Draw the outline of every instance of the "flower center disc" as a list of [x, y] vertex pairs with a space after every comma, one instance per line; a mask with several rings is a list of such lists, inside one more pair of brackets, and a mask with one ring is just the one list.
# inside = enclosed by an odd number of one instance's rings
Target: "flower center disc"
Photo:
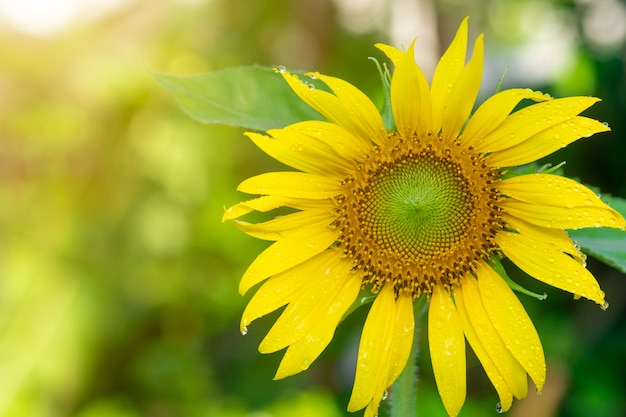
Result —
[[493, 186], [497, 178], [497, 172], [487, 166], [479, 155], [456, 144], [444, 145], [440, 138], [429, 138], [428, 144], [424, 144], [417, 138], [408, 142], [403, 141], [396, 135], [390, 135], [387, 143], [375, 149], [354, 175], [344, 181], [345, 193], [338, 200], [340, 214], [338, 223], [342, 234], [340, 245], [346, 254], [354, 259], [355, 268], [364, 271], [363, 286], [373, 282], [373, 291], [377, 292], [385, 282], [392, 281], [396, 291], [409, 292], [415, 297], [432, 291], [433, 286], [439, 283], [449, 286], [459, 282], [461, 275], [475, 269], [479, 260], [487, 258], [495, 251], [494, 234], [502, 227], [497, 206], [497, 191]]
[[371, 199], [363, 201], [359, 218], [361, 225], [365, 226], [363, 231], [383, 249], [390, 253], [426, 260], [443, 253], [460, 244], [467, 221], [473, 210], [472, 196], [465, 191], [470, 189], [458, 165], [448, 160], [438, 158], [431, 153], [427, 153], [416, 159], [401, 159], [392, 165], [382, 165], [379, 169], [369, 180], [369, 192]]

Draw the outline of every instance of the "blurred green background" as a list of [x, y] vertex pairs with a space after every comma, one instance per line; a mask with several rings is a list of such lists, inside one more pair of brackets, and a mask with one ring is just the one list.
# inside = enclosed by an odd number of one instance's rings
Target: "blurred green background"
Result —
[[[334, 341], [309, 371], [282, 381], [271, 381], [282, 354], [260, 355], [255, 348], [278, 315], [261, 318], [243, 338], [237, 325], [247, 299], [237, 293], [238, 280], [248, 264], [266, 245], [220, 222], [224, 207], [244, 199], [234, 189], [247, 176], [283, 168], [252, 146], [238, 129], [201, 125], [184, 116], [171, 96], [152, 81], [150, 71], [189, 75], [236, 65], [260, 64], [321, 71], [348, 79], [376, 99], [380, 96], [378, 75], [368, 56], [384, 59], [372, 44], [381, 41], [404, 46], [418, 35], [418, 59], [428, 75], [463, 17], [470, 14], [470, 37], [486, 32], [487, 58], [482, 97], [492, 94], [505, 68], [510, 65], [503, 87], [532, 87], [557, 95], [594, 95], [604, 100], [586, 113], [610, 124], [613, 132], [582, 140], [545, 161], [567, 161], [566, 172], [615, 195], [626, 196], [624, 165], [626, 126], [626, 4], [617, 0], [538, 1], [496, 0], [190, 0], [168, 1], [130, 0], [0, 0], [0, 417], [72, 416], [83, 417], [187, 416], [270, 417], [344, 416], [351, 388], [359, 335], [367, 308], [360, 309], [341, 325]], [[624, 275], [593, 261], [589, 265], [606, 292], [610, 307], [605, 313], [590, 301], [573, 301], [569, 295], [520, 276], [516, 279], [532, 290], [550, 294], [546, 302], [520, 296], [540, 333], [548, 361], [548, 380], [543, 394], [514, 404], [510, 416], [626, 416], [626, 296]], [[472, 353], [468, 354], [468, 397], [462, 416], [495, 415], [497, 396]], [[426, 344], [422, 337], [418, 394], [420, 416], [445, 415], [434, 385]]]

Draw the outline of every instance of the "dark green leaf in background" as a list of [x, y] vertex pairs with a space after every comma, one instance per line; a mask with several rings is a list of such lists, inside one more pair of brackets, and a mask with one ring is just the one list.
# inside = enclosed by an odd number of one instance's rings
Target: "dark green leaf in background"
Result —
[[[626, 272], [626, 231], [618, 229], [606, 228], [592, 228], [569, 231], [570, 237], [580, 245], [583, 251], [611, 266], [623, 272]], [[621, 198], [616, 197], [602, 196], [602, 199], [608, 203], [613, 208], [626, 217], [626, 200]]]
[[[242, 66], [244, 67], [229, 68], [191, 77], [182, 77], [155, 73], [153, 75], [157, 82], [176, 97], [183, 110], [192, 118], [203, 123], [227, 125], [260, 131], [264, 131], [274, 128], [281, 128], [293, 123], [306, 120], [320, 120], [322, 116], [298, 98], [281, 76], [269, 68], [257, 66]], [[302, 79], [318, 88], [324, 88], [320, 83], [307, 77], [300, 75]]]

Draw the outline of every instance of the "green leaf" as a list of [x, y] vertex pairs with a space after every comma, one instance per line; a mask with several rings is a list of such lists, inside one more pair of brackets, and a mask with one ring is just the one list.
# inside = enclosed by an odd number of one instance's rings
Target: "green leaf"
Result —
[[[579, 244], [583, 251], [603, 262], [623, 272], [626, 272], [626, 231], [618, 229], [606, 228], [589, 228], [584, 229], [569, 231], [570, 237]], [[626, 200], [618, 197], [603, 196], [602, 199], [608, 203], [613, 208], [626, 217]]]
[[[185, 77], [154, 73], [153, 76], [158, 83], [175, 96], [183, 110], [192, 118], [203, 123], [227, 125], [260, 131], [264, 131], [274, 128], [281, 128], [299, 121], [323, 119], [318, 113], [298, 98], [281, 76], [269, 68], [257, 66], [245, 66], [243, 67], [229, 68], [195, 76]], [[301, 75], [308, 84], [312, 84], [317, 88], [325, 88], [322, 84]]]

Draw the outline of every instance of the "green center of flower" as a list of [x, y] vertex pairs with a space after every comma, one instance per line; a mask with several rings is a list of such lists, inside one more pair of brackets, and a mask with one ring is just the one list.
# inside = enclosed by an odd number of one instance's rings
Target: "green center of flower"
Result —
[[372, 290], [376, 292], [387, 282], [391, 282], [397, 292], [402, 291], [409, 293], [414, 297], [431, 292], [434, 286], [440, 284], [451, 286], [459, 282], [462, 275], [476, 269], [480, 260], [490, 258], [496, 249], [494, 238], [502, 223], [497, 205], [499, 197], [495, 185], [499, 173], [486, 165], [480, 155], [455, 143], [446, 145], [441, 138], [428, 136], [424, 142], [417, 137], [410, 141], [404, 141], [392, 133], [386, 143], [374, 150], [354, 174], [343, 181], [345, 192], [337, 200], [339, 213], [338, 224], [341, 234], [339, 245], [354, 262], [354, 269], [363, 272], [363, 285], [373, 284]]
[[382, 166], [370, 179], [369, 191], [370, 199], [363, 202], [361, 217], [361, 224], [366, 226], [365, 231], [382, 249], [405, 256], [428, 258], [449, 250], [461, 242], [467, 221], [473, 207], [471, 195], [467, 193], [468, 188], [467, 180], [463, 177], [459, 165], [447, 159], [442, 159], [427, 153], [416, 159], [402, 158], [394, 163]]

